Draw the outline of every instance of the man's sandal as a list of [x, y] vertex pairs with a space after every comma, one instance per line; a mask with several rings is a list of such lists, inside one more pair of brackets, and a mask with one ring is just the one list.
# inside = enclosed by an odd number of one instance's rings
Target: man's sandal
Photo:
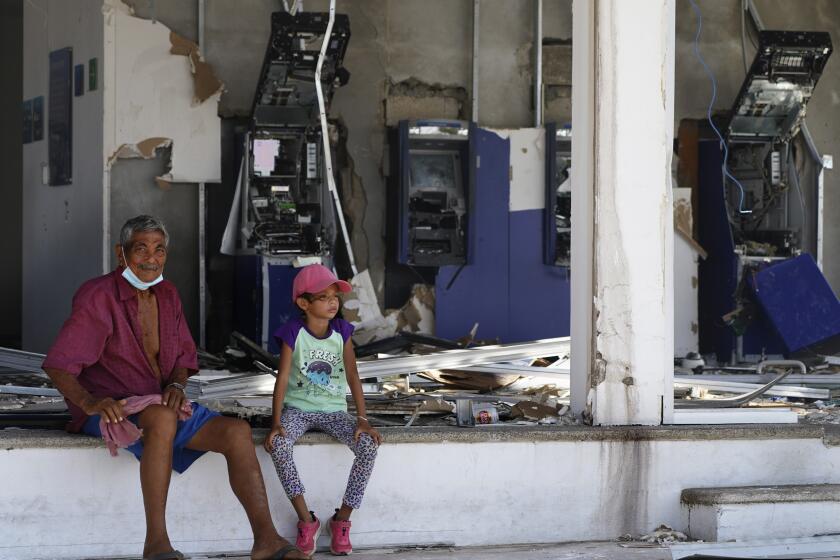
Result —
[[285, 546], [278, 550], [266, 560], [281, 560], [285, 559], [289, 552], [298, 551], [300, 550], [295, 546], [290, 544]]
[[146, 557], [144, 557], [144, 560], [184, 560], [186, 557], [180, 551], [174, 550], [174, 551], [159, 553]]

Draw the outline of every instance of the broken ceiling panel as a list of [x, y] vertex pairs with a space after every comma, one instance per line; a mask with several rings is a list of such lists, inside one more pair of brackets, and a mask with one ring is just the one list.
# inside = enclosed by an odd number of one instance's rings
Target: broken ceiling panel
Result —
[[201, 60], [196, 45], [173, 33], [162, 23], [134, 17], [128, 7], [114, 0], [109, 0], [104, 7], [106, 36], [115, 38], [111, 43], [106, 40], [106, 49], [113, 49], [105, 58], [113, 63], [104, 67], [106, 89], [111, 84], [113, 103], [106, 103], [106, 113], [111, 109], [113, 114], [105, 118], [106, 155], [108, 164], [121, 157], [153, 157], [156, 148], [169, 144], [171, 148], [169, 172], [157, 179], [158, 184], [165, 187], [174, 182], [219, 182], [221, 177], [220, 152], [220, 121], [217, 112], [223, 86], [213, 73], [211, 67]]

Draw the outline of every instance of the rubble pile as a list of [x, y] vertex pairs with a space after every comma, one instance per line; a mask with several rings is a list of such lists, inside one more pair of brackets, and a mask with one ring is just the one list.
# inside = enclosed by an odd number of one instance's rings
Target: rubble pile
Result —
[[665, 524], [662, 524], [649, 533], [639, 536], [637, 540], [648, 543], [667, 544], [678, 542], [684, 542], [688, 540], [687, 535], [679, 531], [677, 531]]
[[[355, 347], [369, 421], [379, 427], [443, 426], [480, 427], [499, 425], [537, 426], [542, 425], [570, 426], [584, 423], [570, 411], [570, 342], [569, 338], [512, 344], [475, 340], [475, 330], [460, 340], [448, 340], [408, 330]], [[674, 367], [674, 409], [714, 410], [783, 410], [787, 421], [815, 424], [840, 424], [840, 395], [840, 367], [833, 364], [807, 368], [799, 362], [763, 362], [755, 366], [725, 367], [706, 367], [701, 360], [691, 368]], [[224, 414], [247, 419], [256, 428], [270, 425], [277, 358], [240, 333], [233, 333], [229, 347], [217, 355], [199, 350], [200, 371], [189, 379], [186, 390], [188, 397]], [[0, 426], [62, 426], [68, 417], [63, 399], [40, 368], [44, 356], [0, 348]], [[354, 413], [354, 405], [348, 393], [348, 411]]]

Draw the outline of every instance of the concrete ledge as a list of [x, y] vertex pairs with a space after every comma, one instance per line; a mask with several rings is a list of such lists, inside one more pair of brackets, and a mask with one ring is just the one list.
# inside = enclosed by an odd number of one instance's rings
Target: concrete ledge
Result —
[[[607, 427], [577, 426], [510, 426], [498, 425], [472, 428], [440, 427], [380, 428], [386, 444], [443, 443], [534, 442], [556, 441], [583, 442], [616, 441], [620, 442], [643, 441], [681, 441], [815, 439], [824, 438], [825, 432], [822, 425], [792, 424], [689, 426], [629, 426]], [[37, 448], [80, 448], [105, 447], [101, 439], [54, 430], [28, 430], [8, 428], [0, 431], [0, 449]], [[323, 433], [309, 432], [298, 441], [302, 444], [335, 444], [335, 440]], [[255, 444], [261, 444], [267, 433], [266, 429], [254, 429], [253, 434]]]
[[783, 485], [694, 488], [684, 489], [681, 493], [681, 506], [688, 519], [688, 533], [694, 538], [716, 542], [787, 538], [809, 537], [820, 534], [836, 534], [840, 529], [840, 484], [796, 484]]
[[[684, 532], [723, 529], [743, 532], [742, 515], [719, 510], [749, 509], [756, 529], [773, 526], [772, 519], [783, 520], [791, 531], [837, 532], [840, 502], [695, 506], [680, 505], [682, 489], [705, 487], [840, 483], [840, 449], [824, 445], [819, 426], [745, 426], [718, 427], [507, 427], [464, 429], [387, 429], [365, 497], [365, 504], [354, 516], [354, 544], [360, 548], [442, 544], [463, 546], [609, 539], [625, 533], [641, 534], [664, 522]], [[112, 458], [98, 439], [59, 432], [8, 430], [0, 431], [0, 469], [6, 482], [0, 504], [0, 559], [39, 560], [44, 558], [121, 557], [142, 551], [144, 523], [137, 460], [127, 452]], [[252, 537], [247, 519], [229, 485], [225, 457], [210, 453], [201, 458], [185, 474], [172, 476], [167, 522], [177, 548], [195, 555], [249, 549]], [[306, 486], [309, 507], [324, 517], [339, 504], [353, 458], [351, 451], [319, 434], [311, 434], [294, 450], [295, 462]], [[294, 535], [296, 522], [270, 456], [259, 446], [256, 451], [275, 523], [283, 535]], [[475, 523], [475, 519], [492, 519], [504, 510], [506, 523]], [[814, 530], [813, 516], [826, 522]], [[265, 430], [256, 430], [255, 441], [261, 441]], [[796, 507], [808, 513], [797, 518]]]
[[689, 506], [706, 505], [777, 503], [840, 501], [840, 484], [810, 484], [808, 485], [781, 485], [707, 488], [691, 488], [683, 490], [681, 494], [681, 502]]

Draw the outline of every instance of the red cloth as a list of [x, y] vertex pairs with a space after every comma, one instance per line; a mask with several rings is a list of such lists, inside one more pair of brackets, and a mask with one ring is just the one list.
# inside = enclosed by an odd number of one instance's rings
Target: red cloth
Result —
[[[117, 448], [125, 448], [137, 442], [142, 435], [142, 430], [126, 418], [126, 420], [114, 424], [105, 422], [102, 418], [99, 423], [100, 432], [112, 457], [118, 455]], [[123, 407], [123, 413], [127, 416], [141, 412], [150, 405], [161, 404], [162, 400], [162, 394], [154, 394], [150, 395], [129, 397]], [[192, 408], [189, 402], [185, 400], [181, 407], [177, 412], [178, 420], [182, 421], [192, 417]]]
[[[151, 288], [158, 302], [160, 349], [158, 359], [161, 375], [158, 379], [145, 354], [142, 343], [142, 332], [138, 317], [138, 303], [135, 289], [121, 276], [122, 268], [88, 281], [80, 287], [73, 298], [72, 311], [47, 355], [42, 367], [65, 371], [77, 377], [81, 385], [95, 397], [122, 398], [160, 393], [176, 368], [183, 367], [192, 373], [198, 370], [196, 348], [188, 327], [175, 286], [166, 280]], [[82, 409], [67, 401], [72, 418], [66, 429], [77, 433], [87, 418]]]

